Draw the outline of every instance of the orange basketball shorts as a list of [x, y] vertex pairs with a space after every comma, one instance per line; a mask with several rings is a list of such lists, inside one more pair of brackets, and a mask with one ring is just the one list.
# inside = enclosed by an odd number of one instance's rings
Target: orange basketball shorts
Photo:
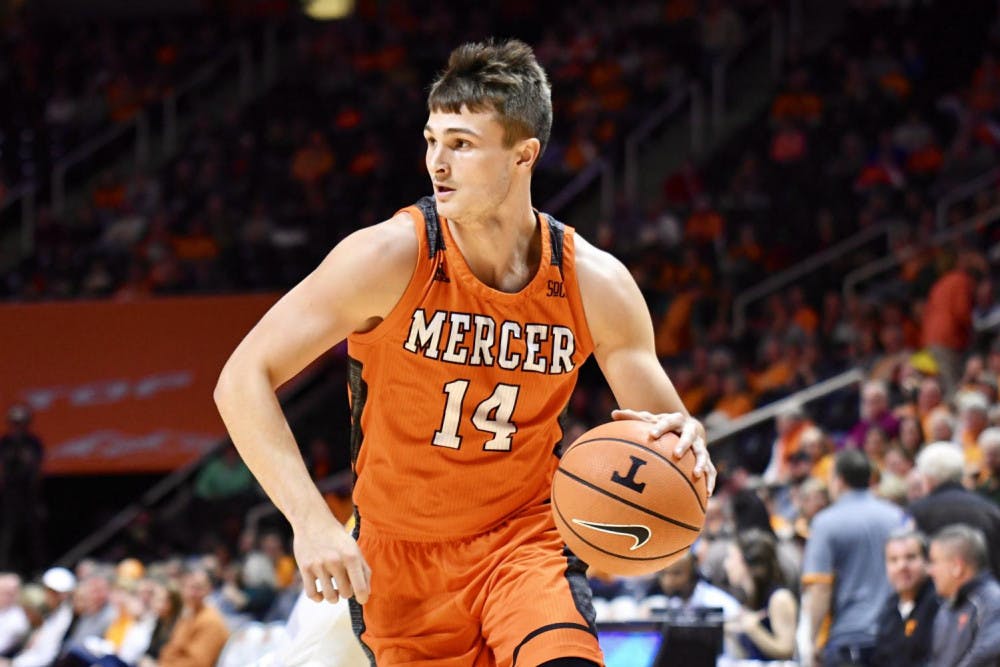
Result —
[[567, 550], [554, 525], [548, 504], [527, 510], [485, 534], [453, 541], [439, 542], [407, 542], [377, 536], [361, 522], [358, 533], [359, 545], [372, 570], [371, 595], [364, 606], [351, 601], [354, 630], [376, 666], [494, 667], [533, 667], [559, 657], [580, 657], [604, 664], [594, 629], [594, 614], [584, 564]]

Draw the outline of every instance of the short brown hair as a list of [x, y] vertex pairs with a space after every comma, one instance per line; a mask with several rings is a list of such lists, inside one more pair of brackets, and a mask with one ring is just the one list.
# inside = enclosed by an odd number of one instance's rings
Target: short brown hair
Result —
[[495, 111], [505, 132], [505, 145], [509, 147], [519, 140], [532, 137], [539, 139], [543, 153], [549, 139], [552, 123], [551, 88], [545, 71], [538, 63], [530, 46], [519, 40], [513, 39], [497, 43], [493, 41], [463, 44], [451, 52], [447, 68], [434, 83], [428, 97], [428, 111], [461, 112], [463, 106], [472, 112]]

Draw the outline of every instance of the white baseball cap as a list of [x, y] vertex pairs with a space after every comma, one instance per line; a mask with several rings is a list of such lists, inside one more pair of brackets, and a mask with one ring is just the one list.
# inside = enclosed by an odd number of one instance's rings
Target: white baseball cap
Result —
[[72, 572], [65, 568], [61, 567], [54, 567], [49, 569], [43, 574], [42, 581], [43, 585], [52, 590], [58, 593], [64, 594], [72, 592], [76, 586], [76, 579]]

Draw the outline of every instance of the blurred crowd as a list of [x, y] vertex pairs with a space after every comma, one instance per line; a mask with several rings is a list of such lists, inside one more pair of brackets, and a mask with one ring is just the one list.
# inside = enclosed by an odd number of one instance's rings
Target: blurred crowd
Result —
[[180, 18], [114, 20], [48, 16], [43, 19], [33, 15], [29, 7], [0, 19], [0, 95], [6, 101], [0, 110], [0, 203], [6, 190], [25, 182], [45, 182], [54, 164], [109, 127], [132, 120], [145, 106], [160, 101], [194, 72], [219, 54], [219, 45], [229, 43], [247, 29], [232, 17], [186, 19]]
[[0, 654], [3, 667], [85, 667], [96, 664], [105, 667], [209, 667], [215, 665], [233, 630], [252, 620], [286, 620], [298, 594], [295, 563], [286, 551], [283, 538], [275, 532], [245, 536], [241, 543], [246, 550], [226, 562], [213, 555], [171, 559], [145, 564], [131, 557], [115, 563], [90, 560], [80, 561], [72, 571], [61, 567], [50, 568], [35, 582], [25, 583], [15, 574], [0, 574]]
[[290, 57], [272, 90], [246, 108], [235, 105], [198, 114], [180, 152], [154, 173], [107, 171], [99, 176], [87, 202], [61, 217], [41, 206], [37, 214], [34, 255], [4, 276], [0, 291], [7, 299], [28, 300], [86, 297], [132, 298], [170, 293], [288, 287], [309, 271], [333, 244], [352, 230], [383, 218], [427, 192], [420, 137], [425, 111], [423, 86], [441, 67], [454, 43], [513, 33], [532, 42], [553, 83], [556, 122], [549, 147], [535, 177], [535, 199], [542, 203], [600, 155], [620, 151], [625, 132], [709, 65], [742, 45], [744, 25], [765, 13], [764, 0], [659, 3], [643, 0], [623, 10], [588, 0], [581, 6], [519, 2], [485, 3], [458, 19], [448, 2], [426, 3], [418, 12], [410, 2], [360, 2], [356, 14], [337, 22], [300, 22], [295, 25]]

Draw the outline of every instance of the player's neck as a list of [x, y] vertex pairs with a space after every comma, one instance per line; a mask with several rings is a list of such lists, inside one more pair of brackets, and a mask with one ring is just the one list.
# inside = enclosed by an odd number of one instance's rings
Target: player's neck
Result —
[[541, 255], [541, 230], [529, 199], [516, 207], [502, 207], [493, 215], [477, 219], [465, 219], [449, 227], [462, 255], [473, 274], [482, 282], [501, 291], [517, 292], [533, 278], [538, 269]]

